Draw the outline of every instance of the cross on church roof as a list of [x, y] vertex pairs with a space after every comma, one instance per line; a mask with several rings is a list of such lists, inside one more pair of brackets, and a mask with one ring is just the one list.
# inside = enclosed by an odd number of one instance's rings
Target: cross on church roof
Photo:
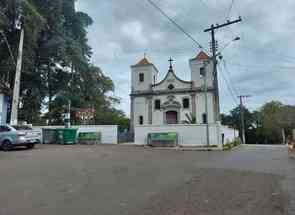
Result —
[[170, 63], [170, 70], [173, 70], [173, 64], [171, 64], [175, 61], [170, 57], [169, 61]]

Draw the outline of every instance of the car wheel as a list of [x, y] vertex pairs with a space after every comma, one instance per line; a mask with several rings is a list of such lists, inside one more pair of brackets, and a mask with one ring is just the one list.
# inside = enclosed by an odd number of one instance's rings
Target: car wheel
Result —
[[36, 144], [30, 144], [28, 145], [27, 146], [28, 149], [33, 149], [35, 145]]
[[10, 141], [9, 140], [5, 140], [5, 142], [4, 140], [1, 146], [1, 148], [5, 151], [10, 151], [13, 147]]

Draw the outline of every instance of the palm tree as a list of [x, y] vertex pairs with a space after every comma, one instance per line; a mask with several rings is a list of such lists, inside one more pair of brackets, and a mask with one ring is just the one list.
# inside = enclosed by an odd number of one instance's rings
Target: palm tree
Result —
[[191, 113], [186, 113], [185, 116], [186, 116], [186, 120], [183, 122], [186, 124], [196, 124], [197, 122], [195, 114]]

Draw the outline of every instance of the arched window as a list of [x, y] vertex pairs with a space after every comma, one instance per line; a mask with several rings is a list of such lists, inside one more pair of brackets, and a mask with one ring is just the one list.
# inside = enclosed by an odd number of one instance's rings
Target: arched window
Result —
[[173, 90], [175, 88], [173, 84], [170, 84], [168, 87], [169, 90]]
[[188, 98], [184, 98], [183, 101], [183, 108], [189, 108], [190, 106], [190, 100]]

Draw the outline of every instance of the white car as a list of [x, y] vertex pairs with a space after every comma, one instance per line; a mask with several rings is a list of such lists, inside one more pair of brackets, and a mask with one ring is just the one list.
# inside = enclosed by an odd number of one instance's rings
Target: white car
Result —
[[19, 132], [14, 128], [8, 125], [0, 125], [0, 148], [4, 150], [4, 151], [8, 151], [16, 147], [23, 146], [28, 147], [26, 148], [30, 149], [34, 148], [35, 143], [30, 141], [25, 137], [25, 133], [21, 132]]
[[32, 129], [30, 126], [24, 125], [13, 125], [12, 127], [17, 130], [18, 133], [23, 134], [26, 139], [27, 142], [35, 144], [40, 144], [41, 142], [42, 136], [40, 131]]

